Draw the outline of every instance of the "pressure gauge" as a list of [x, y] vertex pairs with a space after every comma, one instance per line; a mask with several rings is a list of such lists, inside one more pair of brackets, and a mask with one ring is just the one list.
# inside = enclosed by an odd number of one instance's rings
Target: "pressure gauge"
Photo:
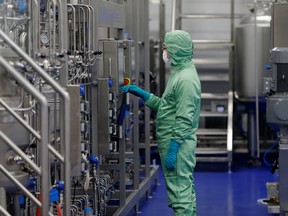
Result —
[[42, 44], [48, 44], [49, 42], [49, 38], [47, 34], [46, 33], [42, 33], [40, 36], [40, 40]]

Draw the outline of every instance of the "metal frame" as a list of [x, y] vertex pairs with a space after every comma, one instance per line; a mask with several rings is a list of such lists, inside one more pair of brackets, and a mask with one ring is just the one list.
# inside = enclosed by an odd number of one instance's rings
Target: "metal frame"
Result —
[[162, 55], [162, 51], [161, 47], [164, 42], [165, 32], [165, 5], [163, 2], [163, 0], [161, 0], [159, 6], [159, 96], [161, 96], [164, 92], [166, 84], [166, 71], [165, 64], [161, 57]]
[[153, 184], [158, 185], [159, 171], [159, 166], [156, 166], [154, 170], [151, 170], [149, 174], [149, 178], [145, 178], [144, 181], [139, 184], [139, 189], [137, 190], [133, 190], [133, 191], [126, 199], [126, 205], [121, 207], [117, 210], [113, 216], [127, 216], [131, 211], [134, 207], [136, 207], [136, 211], [138, 211], [138, 204], [141, 198], [145, 196], [145, 194], [147, 198], [147, 192], [150, 191], [151, 187]]

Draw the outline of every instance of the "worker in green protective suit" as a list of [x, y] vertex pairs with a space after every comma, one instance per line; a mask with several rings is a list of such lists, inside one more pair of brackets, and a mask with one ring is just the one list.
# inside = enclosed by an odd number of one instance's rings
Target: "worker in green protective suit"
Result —
[[175, 216], [196, 216], [196, 199], [193, 174], [196, 163], [195, 151], [197, 142], [196, 131], [198, 127], [201, 97], [201, 86], [196, 69], [192, 61], [194, 45], [189, 34], [184, 31], [176, 30], [167, 33], [164, 40], [163, 55], [163, 60], [167, 63], [171, 63], [172, 70], [165, 90], [161, 98], [149, 93], [134, 85], [122, 87], [123, 91], [131, 93], [143, 99], [146, 105], [152, 109], [157, 111], [156, 126], [157, 142], [164, 174], [165, 181], [168, 194], [169, 205], [174, 211]]

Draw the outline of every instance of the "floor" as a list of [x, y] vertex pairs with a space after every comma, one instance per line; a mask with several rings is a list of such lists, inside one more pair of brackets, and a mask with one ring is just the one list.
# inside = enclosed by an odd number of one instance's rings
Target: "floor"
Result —
[[[278, 181], [276, 174], [272, 175], [267, 167], [259, 166], [242, 166], [234, 167], [232, 173], [228, 173], [227, 171], [195, 171], [195, 179], [197, 202], [197, 206], [198, 216], [268, 216], [266, 207], [261, 205], [257, 204], [257, 200], [266, 197], [266, 182]], [[162, 171], [160, 173], [160, 186], [158, 186], [152, 194], [152, 198], [145, 202], [143, 204], [138, 215], [143, 216], [159, 216], [157, 215], [173, 216], [173, 211], [167, 207], [167, 196]]]

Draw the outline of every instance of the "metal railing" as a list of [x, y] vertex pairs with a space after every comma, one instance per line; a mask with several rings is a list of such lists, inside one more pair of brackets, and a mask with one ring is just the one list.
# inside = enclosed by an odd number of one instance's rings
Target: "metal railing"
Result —
[[[49, 190], [48, 181], [48, 171], [48, 149], [55, 157], [59, 159], [64, 166], [64, 170], [60, 170], [64, 173], [65, 190], [64, 197], [65, 202], [64, 211], [66, 216], [70, 215], [70, 143], [70, 98], [68, 93], [52, 78], [26, 53], [19, 47], [0, 29], [0, 37], [9, 47], [32, 67], [38, 75], [50, 85], [60, 96], [63, 101], [63, 109], [61, 109], [61, 123], [60, 130], [64, 131], [62, 136], [60, 133], [61, 144], [60, 153], [55, 150], [52, 146], [48, 144], [48, 126], [46, 125], [48, 121], [48, 109], [47, 105], [46, 98], [39, 93], [37, 89], [21, 76], [4, 58], [0, 57], [0, 63], [9, 73], [13, 75], [15, 79], [27, 89], [41, 104], [41, 150], [40, 150], [42, 154], [41, 161], [42, 190], [45, 190], [42, 192], [42, 212], [48, 212], [49, 210], [47, 205], [49, 204]], [[20, 124], [21, 124], [32, 133], [35, 135], [36, 131], [22, 122], [16, 117]], [[14, 113], [10, 109], [6, 110], [15, 117]], [[2, 102], [1, 104], [5, 107], [5, 104]], [[35, 138], [39, 138], [39, 133]], [[1, 137], [3, 140], [4, 138], [2, 135]], [[47, 158], [43, 156], [47, 155]], [[2, 166], [2, 171], [4, 170]]]
[[20, 74], [2, 57], [0, 57], [0, 65], [10, 74], [16, 79], [18, 83], [24, 87], [29, 92], [40, 102], [41, 106], [41, 134], [40, 141], [41, 163], [41, 168], [37, 166], [34, 162], [30, 160], [24, 152], [14, 143], [0, 130], [0, 138], [25, 160], [38, 175], [41, 176], [41, 186], [42, 204], [14, 177], [9, 172], [4, 166], [0, 164], [0, 171], [4, 174], [22, 190], [38, 207], [42, 208], [43, 215], [48, 215], [44, 213], [49, 211], [49, 187], [48, 183], [49, 175], [47, 171], [48, 167], [49, 158], [47, 153], [48, 151], [47, 145], [48, 143], [48, 105], [45, 97], [39, 93], [37, 89], [32, 85]]

